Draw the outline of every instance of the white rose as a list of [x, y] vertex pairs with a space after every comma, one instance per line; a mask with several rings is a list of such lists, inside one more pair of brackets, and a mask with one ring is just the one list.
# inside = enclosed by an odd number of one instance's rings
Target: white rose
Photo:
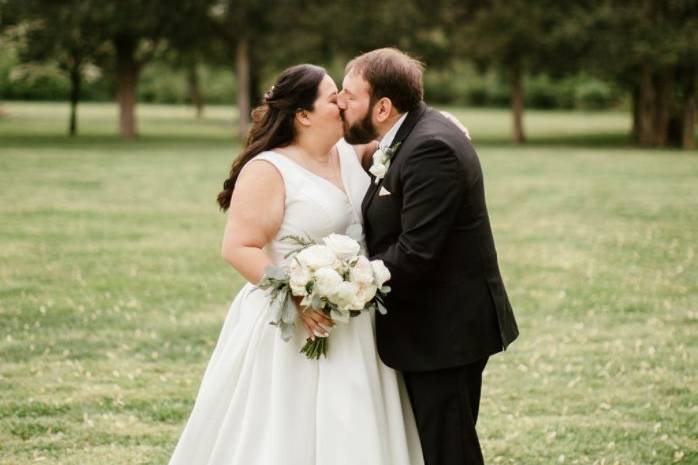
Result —
[[298, 296], [307, 296], [306, 284], [312, 279], [312, 272], [307, 266], [303, 266], [298, 260], [292, 259], [289, 269], [290, 278], [289, 283], [293, 295]]
[[388, 159], [388, 155], [382, 148], [378, 148], [374, 153], [372, 157], [374, 165], [375, 164], [385, 164]]
[[342, 310], [350, 310], [355, 302], [355, 297], [358, 292], [358, 287], [356, 284], [349, 282], [342, 282], [336, 289], [334, 293], [330, 296], [330, 300], [338, 306]]
[[360, 285], [368, 285], [374, 283], [374, 273], [370, 261], [364, 256], [359, 256], [356, 263], [351, 269], [350, 272], [350, 277], [351, 281], [356, 283]]
[[360, 246], [358, 242], [348, 236], [337, 234], [331, 234], [324, 239], [325, 245], [330, 248], [339, 259], [343, 260], [347, 260], [356, 256], [357, 256], [360, 250]]
[[375, 283], [378, 288], [382, 287], [391, 277], [390, 271], [388, 269], [385, 265], [382, 260], [374, 260], [370, 262], [373, 272], [375, 280]]
[[349, 309], [354, 310], [362, 310], [364, 307], [366, 302], [361, 298], [359, 293], [358, 293], [354, 295], [354, 296], [351, 303], [349, 305]]
[[383, 178], [385, 175], [387, 171], [387, 167], [385, 164], [381, 163], [375, 163], [375, 160], [374, 163], [369, 169], [369, 172], [377, 178]]
[[331, 296], [335, 295], [338, 291], [343, 282], [342, 276], [337, 273], [332, 267], [323, 267], [315, 272], [315, 281], [314, 292], [321, 296], [327, 297], [331, 299]]
[[298, 253], [296, 257], [299, 260], [301, 264], [315, 270], [328, 266], [333, 266], [338, 259], [331, 249], [323, 245], [311, 245]]
[[377, 286], [370, 284], [372, 285], [363, 286], [359, 287], [359, 290], [356, 296], [356, 299], [354, 303], [354, 308], [358, 310], [362, 310], [368, 302], [374, 298], [376, 294], [377, 290]]

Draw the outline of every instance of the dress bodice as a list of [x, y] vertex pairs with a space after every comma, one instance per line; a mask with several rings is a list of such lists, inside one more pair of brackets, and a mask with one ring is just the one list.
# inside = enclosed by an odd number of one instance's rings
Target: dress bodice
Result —
[[369, 177], [360, 165], [352, 146], [341, 140], [337, 145], [340, 163], [341, 179], [344, 186], [344, 191], [328, 180], [313, 173], [283, 154], [272, 151], [265, 151], [256, 156], [253, 160], [264, 160], [274, 165], [282, 177], [285, 185], [285, 211], [281, 226], [275, 238], [265, 248], [273, 262], [280, 266], [286, 265], [289, 259], [284, 257], [299, 246], [294, 241], [284, 238], [291, 235], [298, 236], [308, 236], [317, 241], [332, 233], [345, 234], [349, 226], [362, 224], [361, 204], [370, 182]]

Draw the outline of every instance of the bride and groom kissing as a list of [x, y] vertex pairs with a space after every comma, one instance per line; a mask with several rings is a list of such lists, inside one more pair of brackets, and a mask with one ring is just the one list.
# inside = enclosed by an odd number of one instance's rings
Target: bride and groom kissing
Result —
[[[423, 101], [422, 64], [397, 49], [387, 48], [364, 53], [347, 64], [341, 92], [323, 68], [301, 64], [283, 71], [264, 98], [264, 104], [253, 112], [253, 124], [245, 147], [235, 160], [217, 202], [228, 213], [222, 248], [223, 256], [248, 282], [234, 298], [201, 383], [195, 404], [169, 465], [446, 465], [484, 463], [476, 431], [483, 371], [490, 356], [505, 349], [519, 334], [501, 276], [485, 201], [482, 170], [466, 131], [449, 116], [427, 107]], [[269, 294], [255, 291], [268, 266], [287, 267], [293, 246], [281, 238], [300, 234], [318, 239], [362, 225], [362, 242], [370, 260], [382, 260], [389, 271], [391, 292], [384, 298], [388, 313], [363, 312], [348, 324], [337, 326], [322, 312], [297, 304], [298, 320], [290, 340], [283, 341], [269, 322]], [[332, 350], [325, 359], [309, 360], [298, 351], [308, 337], [325, 337], [332, 331]]]

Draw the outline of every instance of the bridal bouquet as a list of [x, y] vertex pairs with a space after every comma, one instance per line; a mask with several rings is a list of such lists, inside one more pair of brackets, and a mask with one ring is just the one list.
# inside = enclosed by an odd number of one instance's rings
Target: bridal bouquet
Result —
[[[271, 324], [279, 326], [282, 338], [287, 342], [291, 337], [296, 317], [296, 311], [292, 296], [302, 297], [301, 306], [321, 311], [335, 322], [345, 323], [362, 312], [374, 309], [385, 315], [386, 309], [382, 300], [391, 289], [384, 284], [390, 279], [390, 272], [381, 260], [370, 261], [360, 253], [360, 246], [358, 242], [347, 235], [331, 234], [318, 243], [308, 237], [288, 236], [283, 240], [291, 240], [298, 244], [298, 248], [289, 254], [291, 261], [287, 271], [271, 265], [265, 270], [265, 274], [258, 287], [270, 291], [273, 318]], [[321, 355], [326, 357], [328, 346], [328, 337], [317, 337], [313, 339], [308, 338], [301, 351], [310, 359], [319, 359]]]

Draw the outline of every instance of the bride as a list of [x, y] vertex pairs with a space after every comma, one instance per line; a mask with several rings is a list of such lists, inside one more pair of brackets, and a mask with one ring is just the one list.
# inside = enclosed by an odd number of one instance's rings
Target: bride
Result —
[[[270, 320], [268, 295], [255, 287], [269, 264], [284, 266], [288, 260], [283, 257], [296, 246], [280, 239], [285, 236], [307, 234], [317, 241], [333, 232], [343, 234], [350, 225], [361, 224], [361, 203], [370, 182], [360, 163], [364, 156], [369, 156], [375, 146], [351, 146], [342, 141], [343, 126], [337, 102], [337, 86], [323, 69], [313, 65], [297, 65], [283, 72], [253, 115], [254, 122], [245, 148], [235, 161], [218, 199], [221, 208], [229, 212], [221, 251], [226, 260], [248, 281], [233, 301], [202, 381], [194, 408], [169, 463], [173, 465], [423, 465], [423, 459], [412, 410], [400, 375], [380, 362], [374, 343], [374, 315], [366, 311], [346, 324], [336, 326], [321, 313], [298, 306], [299, 323], [290, 342], [284, 342]], [[310, 360], [299, 352], [307, 337], [325, 336], [332, 331], [332, 344], [326, 359]]]

